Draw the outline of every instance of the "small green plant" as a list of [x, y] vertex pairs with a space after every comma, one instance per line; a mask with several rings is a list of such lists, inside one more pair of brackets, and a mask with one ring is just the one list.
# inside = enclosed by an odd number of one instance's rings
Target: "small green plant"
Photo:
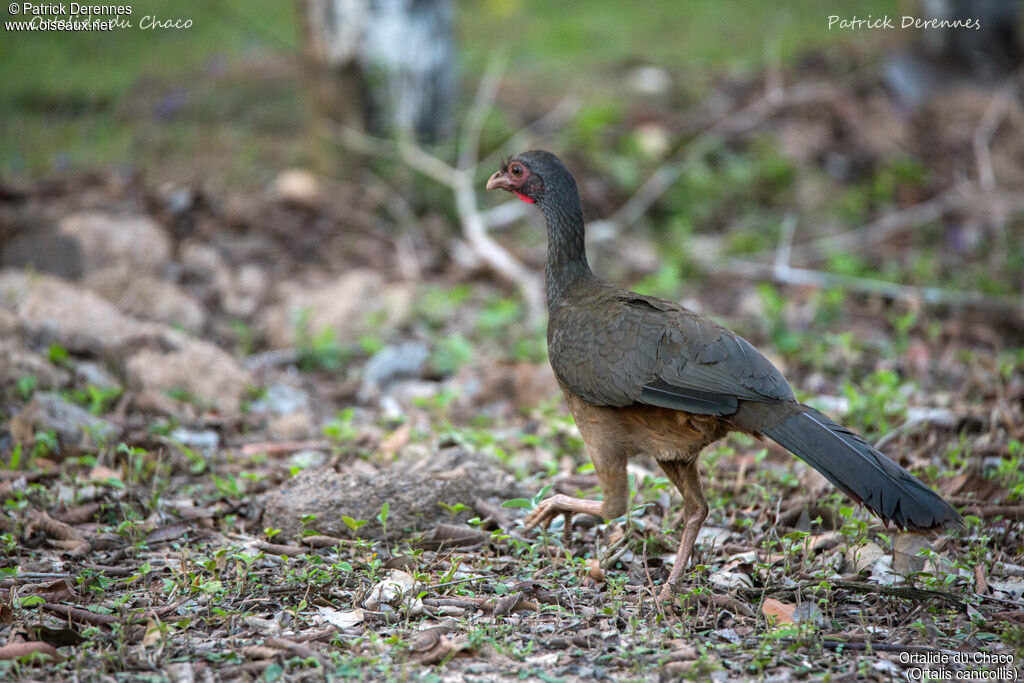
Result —
[[50, 430], [37, 431], [34, 436], [35, 440], [32, 451], [31, 458], [34, 459], [38, 457], [46, 457], [58, 451], [59, 445], [55, 430], [49, 429]]
[[22, 466], [22, 458], [23, 448], [22, 443], [18, 442], [13, 448], [10, 455], [8, 467], [11, 470], [19, 470]]
[[878, 438], [894, 429], [895, 422], [905, 420], [909, 394], [913, 388], [910, 384], [901, 381], [899, 376], [893, 369], [883, 368], [874, 372], [858, 384], [847, 382], [843, 384], [843, 392], [848, 401], [848, 418], [854, 428], [870, 440]]
[[349, 516], [343, 514], [342, 521], [354, 536], [358, 536], [358, 530], [363, 526], [368, 523], [368, 520], [356, 520]]
[[224, 497], [237, 499], [244, 498], [245, 494], [245, 487], [239, 482], [239, 477], [232, 475], [221, 477], [211, 473], [211, 477], [219, 493]]
[[474, 354], [474, 347], [465, 337], [457, 333], [442, 338], [437, 343], [432, 358], [432, 364], [441, 375], [453, 375], [457, 370], [471, 361]]
[[448, 513], [452, 515], [456, 515], [460, 512], [465, 511], [471, 509], [463, 503], [457, 503], [453, 505], [438, 501], [438, 505], [445, 509]]
[[58, 343], [51, 343], [47, 350], [47, 356], [50, 362], [59, 366], [65, 365], [69, 359], [69, 353], [67, 349]]
[[38, 383], [36, 376], [32, 374], [27, 374], [20, 376], [17, 382], [17, 388], [18, 394], [22, 399], [27, 401], [35, 391]]
[[339, 343], [336, 330], [331, 327], [324, 327], [314, 333], [311, 329], [312, 312], [308, 309], [302, 309], [295, 316], [292, 322], [296, 340], [296, 346], [298, 353], [298, 366], [305, 371], [321, 370], [326, 371], [336, 371], [340, 369], [351, 353]]
[[800, 334], [794, 330], [787, 319], [786, 314], [790, 300], [786, 297], [773, 285], [769, 283], [763, 283], [757, 286], [757, 292], [763, 306], [769, 334], [773, 344], [780, 352], [787, 355], [798, 352], [804, 345], [804, 340]]
[[86, 407], [93, 415], [101, 415], [107, 413], [113, 407], [113, 403], [123, 394], [123, 389], [117, 386], [104, 388], [90, 384], [83, 390], [77, 390], [70, 392], [70, 398], [75, 402]]
[[346, 444], [355, 440], [358, 435], [358, 429], [354, 426], [355, 408], [349, 407], [338, 412], [335, 417], [323, 427], [323, 434], [338, 444]]

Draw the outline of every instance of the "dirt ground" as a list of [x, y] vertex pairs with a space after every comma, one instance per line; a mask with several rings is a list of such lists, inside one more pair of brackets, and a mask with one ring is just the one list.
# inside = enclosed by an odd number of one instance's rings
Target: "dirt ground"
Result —
[[[0, 678], [7, 680], [544, 680], [902, 679], [917, 672], [1015, 681], [1024, 634], [1024, 351], [1022, 218], [1014, 199], [1024, 184], [1024, 110], [1015, 99], [993, 114], [994, 91], [961, 89], [907, 112], [868, 74], [839, 78], [835, 63], [803, 66], [829, 84], [818, 96], [758, 110], [758, 126], [718, 130], [719, 145], [650, 210], [653, 221], [592, 245], [595, 269], [622, 283], [641, 281], [734, 326], [783, 369], [801, 397], [855, 427], [948, 498], [968, 519], [964, 530], [926, 539], [885, 528], [779, 447], [735, 436], [710, 448], [702, 460], [711, 510], [685, 590], [675, 605], [655, 602], [679, 537], [678, 496], [652, 461], [633, 463], [633, 510], [621, 520], [576, 519], [573, 528], [527, 533], [519, 520], [550, 492], [596, 497], [600, 493], [545, 359], [543, 330], [529, 327], [516, 294], [469, 256], [442, 201], [407, 214], [398, 183], [373, 175], [346, 182], [286, 169], [265, 192], [244, 196], [208, 194], [200, 184], [157, 186], [122, 172], [0, 184], [0, 399], [8, 419], [0, 431]], [[718, 95], [684, 116], [654, 105], [637, 109], [606, 136], [651, 151], [653, 169], [677, 153], [658, 141], [692, 139], [704, 125], [760, 100], [763, 81], [724, 82]], [[847, 269], [850, 278], [829, 284], [771, 282], [778, 235], [744, 224], [738, 208], [801, 216], [791, 263], [817, 273]], [[592, 152], [566, 154], [580, 177], [589, 215], [606, 216], [630, 196]], [[527, 266], [543, 267], [543, 232], [534, 217], [496, 235]], [[684, 204], [700, 226], [685, 237], [689, 260], [666, 275], [659, 265], [680, 245], [659, 227]], [[905, 273], [911, 288], [872, 294], [866, 283]], [[815, 240], [865, 226], [828, 257]], [[769, 264], [758, 275], [739, 272], [736, 262]], [[972, 181], [986, 162], [995, 185]], [[949, 290], [979, 290], [974, 298], [948, 298]]]

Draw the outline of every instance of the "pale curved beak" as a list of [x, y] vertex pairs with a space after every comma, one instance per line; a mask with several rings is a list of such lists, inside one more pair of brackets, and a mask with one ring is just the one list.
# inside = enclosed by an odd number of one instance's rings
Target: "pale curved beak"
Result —
[[503, 189], [508, 189], [508, 182], [507, 178], [503, 172], [499, 170], [492, 175], [487, 182], [486, 186], [486, 190], [491, 190], [496, 188]]

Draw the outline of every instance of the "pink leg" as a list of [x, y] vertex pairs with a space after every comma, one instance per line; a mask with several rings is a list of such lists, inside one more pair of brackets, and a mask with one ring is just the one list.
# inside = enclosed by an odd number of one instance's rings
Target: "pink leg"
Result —
[[680, 461], [659, 461], [660, 466], [682, 495], [685, 526], [670, 575], [659, 596], [661, 600], [672, 600], [679, 588], [680, 580], [689, 562], [697, 536], [708, 514], [708, 506], [703, 491], [699, 470], [695, 461], [687, 463]]
[[609, 519], [613, 519], [626, 513], [628, 505], [628, 480], [626, 466], [627, 457], [619, 452], [602, 452], [598, 449], [587, 446], [601, 485], [603, 494], [603, 501], [597, 501], [575, 498], [561, 494], [557, 494], [544, 500], [525, 519], [526, 528], [533, 528], [541, 524], [545, 528], [560, 514], [566, 515], [566, 530], [568, 530], [572, 514], [579, 513], [594, 515]]

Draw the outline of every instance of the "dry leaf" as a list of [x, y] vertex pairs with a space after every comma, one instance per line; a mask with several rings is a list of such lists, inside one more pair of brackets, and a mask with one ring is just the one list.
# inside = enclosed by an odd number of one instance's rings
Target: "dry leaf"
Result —
[[868, 542], [858, 546], [852, 546], [847, 549], [845, 553], [845, 557], [850, 573], [859, 573], [866, 569], [871, 569], [875, 564], [885, 553], [878, 545], [873, 542]]
[[59, 658], [57, 651], [53, 646], [43, 642], [37, 641], [25, 642], [9, 644], [0, 648], [0, 661], [7, 660], [17, 660], [34, 653], [39, 653], [48, 657]]
[[273, 659], [280, 654], [279, 650], [261, 645], [247, 645], [242, 647], [241, 651], [242, 655], [248, 659], [253, 660]]
[[159, 623], [155, 621], [150, 621], [146, 626], [146, 630], [142, 642], [143, 646], [148, 647], [160, 644], [163, 640], [164, 635]]
[[454, 640], [434, 632], [425, 632], [416, 638], [413, 644], [414, 653], [412, 657], [413, 661], [420, 664], [434, 664], [456, 654], [471, 649], [467, 639], [461, 638]]
[[361, 623], [365, 620], [365, 615], [362, 609], [357, 609], [341, 611], [323, 607], [318, 607], [319, 615], [321, 620], [339, 628], [349, 628]]
[[146, 537], [146, 542], [152, 544], [178, 539], [186, 534], [190, 528], [189, 524], [179, 522], [160, 527], [150, 532]]
[[489, 539], [489, 535], [479, 530], [468, 526], [439, 523], [435, 528], [430, 538], [421, 541], [416, 545], [430, 549], [437, 549], [441, 547], [461, 547], [479, 544]]
[[90, 471], [89, 480], [101, 482], [113, 479], [114, 480], [121, 481], [121, 474], [117, 471], [111, 468], [101, 465], [97, 465]]
[[390, 458], [394, 455], [409, 442], [411, 433], [411, 422], [406, 422], [399, 427], [380, 443], [380, 449], [384, 455]]
[[521, 591], [517, 591], [501, 598], [495, 601], [493, 612], [494, 616], [504, 616], [509, 614], [515, 610], [524, 599], [524, 595]]
[[913, 533], [899, 533], [894, 541], [892, 566], [895, 572], [905, 577], [913, 572], [923, 571], [927, 559], [919, 554], [922, 549], [932, 547], [926, 535]]
[[605, 576], [600, 564], [600, 561], [596, 558], [589, 558], [586, 563], [588, 577], [595, 582], [600, 584], [605, 582]]
[[984, 566], [984, 565], [980, 563], [975, 566], [975, 577], [976, 585], [975, 592], [982, 595], [986, 594], [989, 588]]
[[766, 618], [770, 619], [774, 618], [776, 624], [789, 624], [794, 622], [793, 615], [796, 609], [795, 605], [790, 605], [773, 598], [767, 598], [762, 605], [762, 612]]

